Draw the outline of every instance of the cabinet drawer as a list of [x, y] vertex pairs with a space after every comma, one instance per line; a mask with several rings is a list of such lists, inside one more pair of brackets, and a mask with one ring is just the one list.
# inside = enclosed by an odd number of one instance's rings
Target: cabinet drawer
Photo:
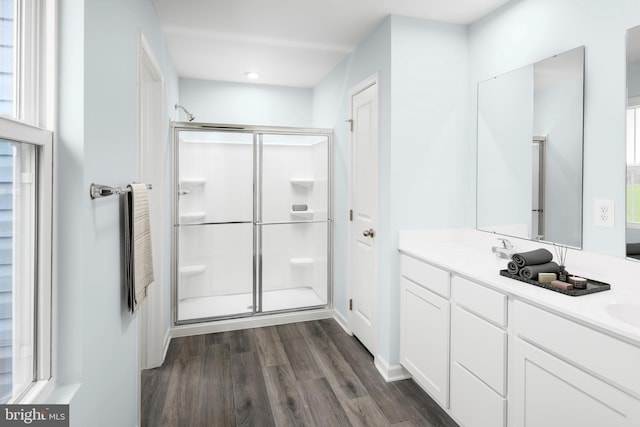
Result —
[[506, 420], [506, 400], [500, 396], [462, 367], [454, 362], [451, 367], [451, 410], [455, 418], [461, 422], [463, 426], [484, 427], [504, 427]]
[[478, 315], [498, 325], [507, 327], [507, 296], [483, 286], [457, 276], [453, 276], [453, 288], [454, 298], [457, 304]]
[[640, 370], [638, 366], [640, 359], [640, 348], [598, 331], [520, 301], [516, 300], [514, 306], [514, 327], [517, 334], [525, 340], [536, 344], [575, 365], [609, 380], [639, 396], [640, 396]]
[[501, 329], [457, 306], [454, 306], [452, 316], [452, 341], [453, 359], [483, 381], [502, 396], [506, 396], [506, 370], [507, 348], [507, 333]]
[[435, 267], [405, 255], [401, 255], [401, 274], [406, 278], [446, 298], [450, 298], [450, 274], [446, 271]]

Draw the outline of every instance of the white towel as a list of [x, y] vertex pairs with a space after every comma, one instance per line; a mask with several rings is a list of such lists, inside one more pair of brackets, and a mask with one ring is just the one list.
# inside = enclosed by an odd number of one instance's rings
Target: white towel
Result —
[[126, 194], [125, 203], [125, 283], [128, 299], [129, 308], [133, 313], [146, 296], [146, 289], [154, 280], [151, 234], [148, 200], [148, 192], [146, 184], [132, 184], [127, 187], [131, 190]]

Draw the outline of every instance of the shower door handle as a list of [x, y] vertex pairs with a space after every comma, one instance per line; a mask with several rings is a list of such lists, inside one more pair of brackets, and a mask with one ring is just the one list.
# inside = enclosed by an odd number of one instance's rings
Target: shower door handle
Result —
[[368, 237], [372, 237], [372, 239], [375, 235], [375, 231], [371, 228], [367, 230], [366, 229], [363, 233], [363, 236]]

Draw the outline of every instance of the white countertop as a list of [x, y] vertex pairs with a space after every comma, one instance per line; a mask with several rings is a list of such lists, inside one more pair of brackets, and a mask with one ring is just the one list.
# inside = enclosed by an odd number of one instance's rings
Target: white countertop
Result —
[[[465, 278], [478, 282], [519, 299], [617, 336], [640, 347], [640, 327], [633, 325], [640, 325], [640, 263], [624, 259], [573, 249], [569, 249], [566, 259], [566, 267], [570, 274], [605, 282], [611, 284], [611, 290], [577, 297], [570, 296], [501, 276], [498, 271], [506, 268], [508, 260], [498, 258], [491, 252], [491, 247], [502, 244], [496, 239], [504, 236], [468, 229], [452, 229], [448, 230], [428, 230], [400, 231], [399, 248], [400, 252], [442, 268]], [[637, 305], [638, 310], [631, 313], [630, 323], [621, 320], [608, 313], [607, 308], [613, 304], [628, 304]], [[508, 237], [514, 245], [515, 252], [521, 252], [543, 247], [554, 253], [553, 246], [543, 243]]]

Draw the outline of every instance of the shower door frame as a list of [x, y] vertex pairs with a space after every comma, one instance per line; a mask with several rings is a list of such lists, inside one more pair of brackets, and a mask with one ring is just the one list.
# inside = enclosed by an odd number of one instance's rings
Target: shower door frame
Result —
[[[179, 326], [231, 319], [249, 318], [284, 313], [300, 312], [321, 309], [332, 308], [333, 304], [333, 162], [333, 129], [265, 126], [188, 122], [172, 122], [170, 126], [171, 130], [171, 150], [173, 157], [171, 164], [171, 216], [172, 220], [171, 243], [171, 300], [172, 326]], [[180, 225], [179, 214], [179, 135], [181, 131], [205, 132], [211, 131], [249, 134], [253, 136], [253, 224], [253, 306], [251, 312], [230, 315], [212, 316], [193, 319], [179, 320], [178, 316], [179, 302], [179, 232]], [[296, 221], [269, 223], [258, 221], [258, 214], [261, 210], [262, 188], [262, 135], [293, 135], [326, 137], [328, 145], [327, 154], [327, 219], [323, 221]], [[311, 306], [262, 312], [262, 265], [261, 258], [262, 252], [260, 235], [263, 225], [317, 223], [327, 223], [327, 303], [323, 305]]]

